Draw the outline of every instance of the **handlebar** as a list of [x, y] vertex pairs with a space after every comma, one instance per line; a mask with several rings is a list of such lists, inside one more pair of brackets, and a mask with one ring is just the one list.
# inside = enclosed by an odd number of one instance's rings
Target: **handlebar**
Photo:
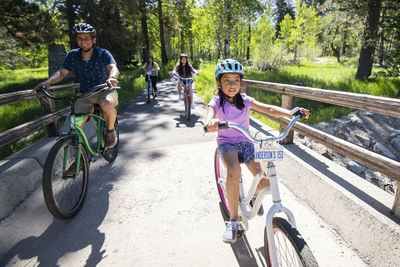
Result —
[[[276, 136], [266, 138], [264, 139], [258, 139], [251, 135], [244, 127], [239, 124], [232, 122], [227, 121], [223, 122], [219, 122], [218, 125], [219, 129], [225, 129], [232, 128], [236, 129], [240, 131], [250, 140], [254, 143], [260, 143], [265, 142], [278, 141], [283, 139], [287, 136], [295, 122], [300, 118], [304, 117], [304, 114], [299, 110], [301, 109], [297, 107], [290, 111], [290, 115], [295, 116], [293, 118], [288, 125], [284, 133], [279, 136], [275, 137]], [[207, 126], [203, 126], [204, 131], [207, 133], [208, 131], [206, 127]]]
[[105, 83], [94, 86], [93, 88], [92, 88], [87, 92], [81, 95], [76, 95], [57, 97], [55, 96], [50, 94], [47, 90], [46, 91], [44, 86], [43, 86], [37, 89], [37, 91], [35, 91], [35, 94], [39, 95], [40, 98], [41, 94], [45, 94], [48, 97], [55, 100], [71, 100], [86, 96], [87, 95], [93, 92], [99, 92], [108, 89], [116, 90], [121, 88], [117, 86], [111, 88]]
[[179, 74], [175, 73], [172, 74], [178, 77], [178, 78], [184, 81], [194, 80], [192, 79], [194, 79], [197, 74], [198, 76], [198, 73], [190, 77], [185, 78], [180, 76]]

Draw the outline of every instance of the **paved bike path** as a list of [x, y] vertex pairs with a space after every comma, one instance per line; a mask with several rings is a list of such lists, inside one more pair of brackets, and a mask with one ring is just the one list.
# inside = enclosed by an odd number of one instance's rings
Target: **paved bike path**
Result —
[[[224, 226], [214, 179], [213, 158], [216, 143], [214, 134], [203, 135], [202, 128], [206, 108], [196, 97], [196, 106], [191, 121], [187, 122], [184, 116], [182, 102], [177, 104], [174, 84], [165, 81], [158, 84], [160, 98], [150, 104], [146, 104], [144, 91], [119, 111], [121, 146], [119, 156], [113, 164], [107, 164], [102, 158], [91, 164], [89, 190], [84, 207], [76, 217], [67, 221], [55, 220], [47, 210], [44, 203], [41, 188], [37, 189], [13, 214], [0, 223], [0, 266], [189, 266], [266, 266], [263, 249], [264, 217], [257, 217], [250, 221], [250, 230], [232, 246], [222, 243], [221, 238]], [[282, 185], [281, 192], [283, 201], [294, 213], [300, 230], [321, 266], [365, 266], [352, 250], [311, 210]], [[263, 202], [266, 209], [270, 201], [268, 196]], [[284, 176], [283, 168], [279, 168], [278, 174]]]

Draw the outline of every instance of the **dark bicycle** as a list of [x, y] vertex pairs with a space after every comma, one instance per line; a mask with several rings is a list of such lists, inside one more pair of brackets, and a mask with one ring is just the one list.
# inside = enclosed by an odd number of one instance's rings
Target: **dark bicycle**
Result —
[[[102, 155], [108, 162], [113, 162], [116, 158], [118, 154], [119, 142], [119, 133], [118, 120], [116, 119], [114, 126], [117, 138], [117, 144], [112, 148], [105, 148], [105, 138], [107, 130], [100, 106], [96, 104], [93, 113], [85, 114], [76, 114], [74, 110], [74, 104], [78, 98], [84, 97], [91, 93], [106, 90], [115, 90], [120, 87], [109, 88], [106, 84], [100, 84], [91, 89], [87, 94], [80, 95], [57, 97], [50, 94], [43, 88], [38, 89], [38, 94], [44, 94], [48, 97], [55, 100], [67, 100], [71, 105], [71, 113], [69, 119], [70, 128], [68, 132], [58, 137], [56, 142], [47, 156], [43, 172], [42, 183], [45, 202], [48, 209], [54, 217], [61, 219], [68, 219], [76, 215], [80, 210], [84, 203], [88, 188], [89, 172], [89, 164], [97, 157]], [[88, 138], [83, 129], [83, 124], [90, 118], [94, 119], [96, 123], [96, 136], [94, 144], [90, 144]]]

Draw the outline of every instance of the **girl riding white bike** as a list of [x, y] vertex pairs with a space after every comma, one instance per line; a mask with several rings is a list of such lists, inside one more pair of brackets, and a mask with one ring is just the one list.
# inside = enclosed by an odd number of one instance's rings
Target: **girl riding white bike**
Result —
[[[292, 117], [289, 110], [277, 106], [261, 103], [243, 93], [240, 93], [241, 81], [244, 75], [244, 68], [238, 61], [231, 59], [226, 59], [217, 64], [215, 71], [215, 77], [218, 89], [218, 95], [214, 96], [209, 103], [205, 125], [208, 131], [217, 131], [219, 121], [230, 121], [241, 125], [248, 130], [250, 121], [249, 116], [250, 109], [276, 117]], [[242, 133], [234, 129], [225, 129], [218, 131], [217, 140], [219, 150], [224, 164], [227, 169], [227, 177], [226, 188], [228, 200], [228, 204], [230, 208], [230, 220], [223, 235], [223, 241], [227, 243], [232, 243], [236, 242], [239, 224], [238, 201], [239, 203], [239, 180], [241, 176], [241, 170], [240, 163], [245, 163], [250, 171], [253, 175], [262, 177], [255, 192], [255, 197], [264, 188], [268, 187], [270, 184], [265, 172], [261, 168], [260, 164], [254, 160], [254, 144]], [[301, 112], [308, 118], [310, 113], [308, 109], [300, 108]], [[263, 215], [262, 205], [258, 211], [258, 215]], [[253, 200], [250, 205], [254, 204]]]

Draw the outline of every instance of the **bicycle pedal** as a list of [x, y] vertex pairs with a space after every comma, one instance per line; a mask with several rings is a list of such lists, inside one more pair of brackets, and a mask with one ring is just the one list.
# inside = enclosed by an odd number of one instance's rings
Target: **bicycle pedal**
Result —
[[244, 232], [243, 230], [239, 230], [236, 236], [238, 238], [243, 236]]

